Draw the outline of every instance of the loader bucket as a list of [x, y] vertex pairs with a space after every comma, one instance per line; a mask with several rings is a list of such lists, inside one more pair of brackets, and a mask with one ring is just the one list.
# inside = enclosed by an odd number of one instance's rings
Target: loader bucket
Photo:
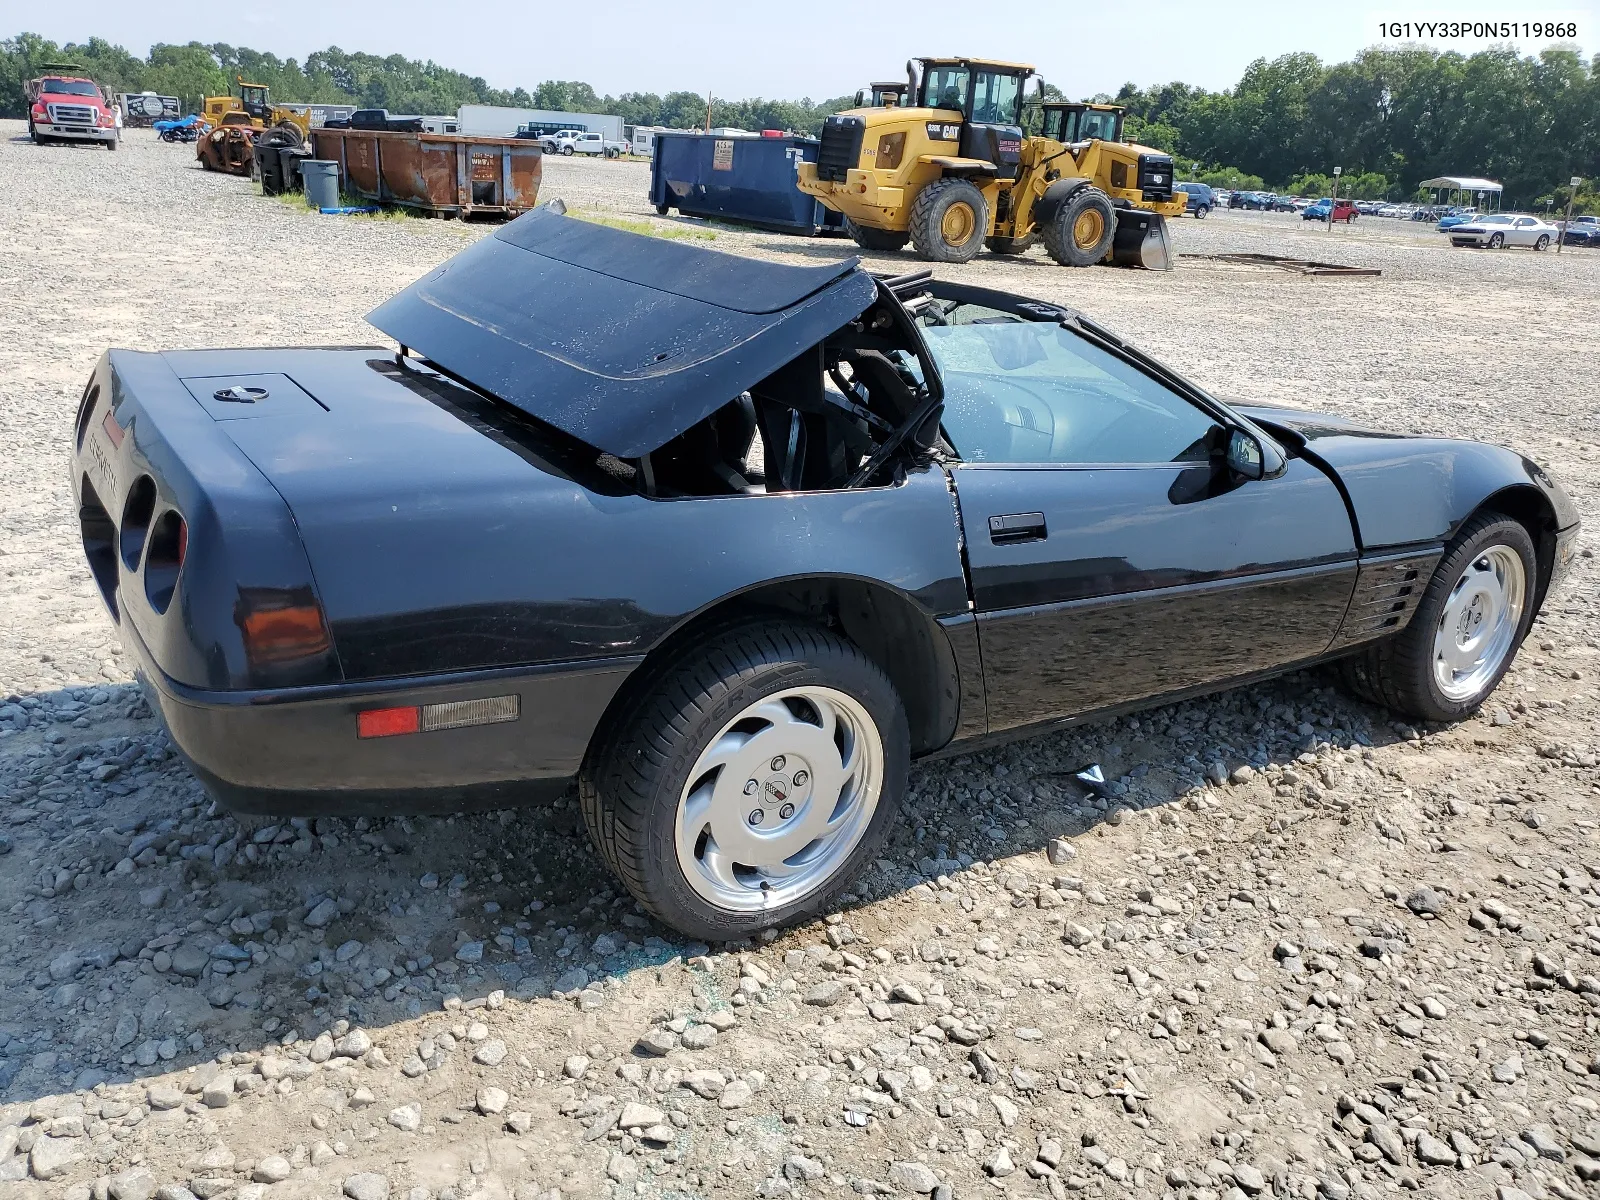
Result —
[[1165, 218], [1161, 214], [1138, 209], [1120, 209], [1116, 210], [1117, 222], [1110, 259], [1114, 265], [1138, 267], [1165, 272], [1174, 268], [1168, 240]]

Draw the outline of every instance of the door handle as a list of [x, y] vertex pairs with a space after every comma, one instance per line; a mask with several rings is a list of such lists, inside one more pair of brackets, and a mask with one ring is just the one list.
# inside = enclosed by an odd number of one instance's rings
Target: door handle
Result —
[[996, 545], [1008, 545], [1043, 540], [1047, 537], [1046, 521], [1043, 512], [997, 515], [988, 518], [991, 542]]

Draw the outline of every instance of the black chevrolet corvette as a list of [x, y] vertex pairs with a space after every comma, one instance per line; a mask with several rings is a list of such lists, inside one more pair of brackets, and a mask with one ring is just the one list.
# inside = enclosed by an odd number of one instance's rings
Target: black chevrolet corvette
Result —
[[390, 813], [533, 801], [574, 784], [599, 851], [650, 913], [696, 937], [733, 937], [825, 907], [882, 842], [902, 800], [910, 760], [1202, 692], [1333, 658], [1360, 695], [1418, 719], [1449, 722], [1473, 711], [1492, 692], [1573, 553], [1578, 517], [1563, 490], [1520, 454], [1475, 442], [1377, 434], [1324, 414], [1224, 404], [1084, 315], [1056, 305], [915, 276], [876, 279], [851, 260], [819, 268], [773, 265], [619, 232], [541, 209], [479, 241], [370, 314], [399, 347], [107, 353], [85, 389], [76, 424], [71, 477], [92, 574], [175, 742], [213, 793], [244, 814]]

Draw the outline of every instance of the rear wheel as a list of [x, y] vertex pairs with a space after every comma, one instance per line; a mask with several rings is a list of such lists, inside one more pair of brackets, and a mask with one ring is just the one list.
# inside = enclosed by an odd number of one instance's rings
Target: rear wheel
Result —
[[925, 259], [938, 262], [963, 263], [970, 261], [981, 249], [988, 224], [987, 205], [980, 190], [968, 180], [960, 178], [944, 178], [924, 187], [913, 204], [909, 224], [910, 241], [918, 254]]
[[591, 749], [578, 781], [584, 817], [598, 850], [633, 895], [655, 918], [687, 935], [711, 941], [731, 940], [795, 920], [827, 907], [884, 842], [906, 786], [909, 739], [904, 709], [886, 675], [855, 646], [822, 628], [773, 621], [731, 628], [681, 652], [625, 710]]
[[1541, 252], [1547, 249], [1551, 240], [1548, 235], [1540, 235], [1535, 244], [1534, 249]]
[[907, 231], [893, 231], [858, 225], [847, 217], [844, 222], [846, 231], [859, 246], [869, 251], [886, 252], [895, 252], [903, 249], [911, 238]]
[[1210, 210], [1209, 206], [1201, 205], [1196, 209], [1195, 214], [1196, 219], [1205, 219], [1208, 215]]
[[1372, 645], [1342, 662], [1345, 683], [1365, 698], [1412, 717], [1441, 722], [1459, 721], [1479, 708], [1505, 675], [1531, 623], [1537, 566], [1533, 543], [1523, 524], [1499, 514], [1487, 512], [1469, 521], [1447, 548], [1427, 586], [1409, 625], [1399, 634]]
[[569, 144], [561, 147], [560, 153], [565, 156], [570, 156], [574, 154], [574, 148]]
[[1064, 201], [1042, 228], [1042, 235], [1046, 249], [1052, 259], [1062, 266], [1086, 267], [1094, 265], [1104, 260], [1111, 247], [1115, 232], [1115, 211], [1108, 197], [1096, 187], [1083, 187]]

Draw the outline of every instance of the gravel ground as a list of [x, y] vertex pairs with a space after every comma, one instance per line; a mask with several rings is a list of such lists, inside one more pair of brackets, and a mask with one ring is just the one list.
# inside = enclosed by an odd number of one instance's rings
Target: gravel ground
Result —
[[[592, 859], [573, 806], [452, 820], [298, 821], [248, 834], [214, 810], [150, 721], [83, 565], [62, 468], [77, 391], [103, 348], [371, 342], [360, 315], [487, 227], [309, 216], [193, 168], [190, 151], [130, 130], [119, 154], [27, 145], [17, 122], [0, 125], [0, 432], [8, 518], [0, 535], [0, 908], [0, 1192], [88, 1200], [643, 1196], [1377, 1196], [1403, 1189], [1504, 1200], [1600, 1195], [1600, 850], [1597, 846], [1595, 571], [1588, 550], [1485, 713], [1453, 729], [1412, 729], [1346, 697], [1317, 672], [917, 769], [904, 825], [841, 913], [751, 946], [693, 946], [646, 921]], [[1600, 529], [1596, 354], [1600, 347], [1600, 254], [1452, 251], [1427, 229], [1370, 219], [1330, 233], [1292, 217], [1222, 213], [1173, 227], [1178, 252], [1263, 251], [1381, 267], [1377, 279], [1317, 279], [1188, 259], [1175, 274], [1057, 269], [1039, 254], [960, 267], [963, 277], [1081, 306], [1225, 395], [1324, 406], [1389, 428], [1471, 435], [1518, 446], [1553, 469]], [[544, 194], [674, 229], [705, 226], [650, 214], [640, 164], [549, 160]], [[716, 229], [715, 247], [795, 261], [851, 253], [849, 244]], [[1115, 781], [1110, 798], [1079, 790], [1071, 770], [1092, 759]]]

